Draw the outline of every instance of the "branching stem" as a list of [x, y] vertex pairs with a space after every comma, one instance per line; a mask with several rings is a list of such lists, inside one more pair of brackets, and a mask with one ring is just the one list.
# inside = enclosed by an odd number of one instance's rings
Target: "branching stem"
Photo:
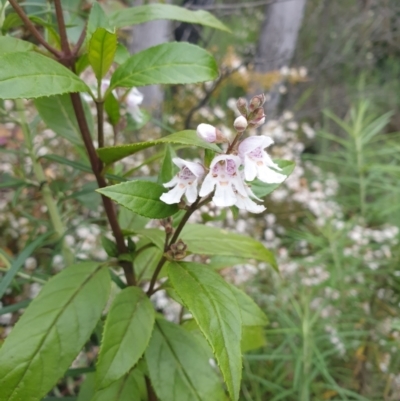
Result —
[[9, 0], [9, 2], [23, 22], [32, 35], [36, 38], [38, 42], [50, 52], [58, 58], [59, 58], [63, 55], [57, 50], [48, 43], [46, 41], [39, 32], [29, 18], [25, 13], [22, 7], [18, 4], [17, 0]]

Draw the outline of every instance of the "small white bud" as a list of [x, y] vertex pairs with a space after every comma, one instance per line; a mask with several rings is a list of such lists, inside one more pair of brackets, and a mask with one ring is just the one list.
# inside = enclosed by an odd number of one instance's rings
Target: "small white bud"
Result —
[[205, 141], [211, 143], [215, 143], [217, 138], [217, 129], [213, 126], [209, 124], [207, 124], [201, 123], [203, 124], [199, 124], [196, 131], [198, 136]]
[[225, 135], [219, 130], [215, 127], [209, 124], [205, 124], [203, 123], [197, 126], [197, 135], [202, 139], [210, 143], [224, 143], [228, 142], [228, 141]]
[[237, 132], [242, 132], [247, 128], [248, 124], [247, 120], [244, 116], [240, 116], [236, 118], [233, 125]]

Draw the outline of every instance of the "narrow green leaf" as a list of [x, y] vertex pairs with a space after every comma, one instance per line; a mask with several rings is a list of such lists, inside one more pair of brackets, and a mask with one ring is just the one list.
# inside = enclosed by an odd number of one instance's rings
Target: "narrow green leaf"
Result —
[[[69, 94], [68, 94], [37, 98], [34, 102], [40, 116], [48, 127], [56, 133], [71, 142], [78, 145], [82, 144], [81, 134]], [[90, 132], [94, 133], [94, 123], [91, 111], [87, 103], [83, 101], [86, 119], [88, 123]]]
[[176, 154], [171, 146], [172, 145], [167, 144], [165, 147], [165, 151], [163, 160], [161, 164], [161, 166], [158, 177], [158, 183], [161, 184], [169, 182], [173, 177], [175, 174], [177, 170], [177, 168], [172, 161], [172, 157], [176, 157]]
[[24, 308], [25, 308], [30, 304], [31, 300], [30, 299], [26, 299], [17, 303], [13, 304], [0, 308], [0, 315], [6, 314], [8, 313], [12, 313]]
[[119, 103], [112, 92], [106, 98], [104, 105], [105, 110], [111, 124], [111, 125], [115, 126], [119, 121], [121, 116], [120, 113], [120, 108]]
[[250, 237], [245, 236], [214, 227], [197, 224], [187, 224], [183, 230], [181, 236], [182, 240], [186, 243], [190, 252], [198, 254], [210, 255], [233, 256], [241, 258], [253, 259], [269, 263], [273, 267], [277, 270], [277, 265], [273, 253], [266, 248], [258, 241]]
[[260, 308], [247, 294], [236, 287], [236, 286], [229, 284], [232, 291], [235, 296], [240, 309], [242, 322], [243, 326], [263, 326], [268, 324], [268, 319], [264, 312]]
[[157, 20], [173, 20], [202, 25], [228, 32], [231, 32], [224, 24], [208, 12], [203, 10], [193, 11], [178, 6], [159, 3], [161, 4], [149, 4], [131, 8], [118, 10], [111, 14], [110, 17], [111, 24], [119, 28], [127, 26], [139, 24], [150, 21]]
[[183, 84], [194, 83], [212, 80], [218, 77], [218, 68], [215, 59], [205, 50], [197, 46], [187, 43], [181, 43], [173, 42], [163, 44], [149, 48], [132, 56], [124, 63], [117, 68], [112, 77], [109, 91], [117, 87], [125, 87], [129, 88], [157, 84]]
[[23, 25], [23, 22], [16, 12], [11, 12], [9, 13], [8, 13], [5, 19], [1, 28], [1, 31], [4, 33], [8, 32], [11, 29]]
[[30, 51], [35, 49], [35, 47], [32, 43], [18, 39], [8, 36], [0, 36], [0, 55], [2, 55], [6, 53], [15, 52], [23, 52]]
[[96, 77], [99, 81], [105, 76], [111, 66], [112, 65], [117, 47], [117, 37], [116, 33], [112, 33], [105, 29], [100, 27], [96, 29], [91, 38], [89, 43], [88, 54], [88, 59], [92, 67]]
[[97, 28], [104, 28], [109, 29], [113, 27], [110, 24], [107, 16], [100, 5], [96, 0], [92, 6], [90, 12], [87, 25], [86, 36], [86, 42], [89, 42]]
[[196, 135], [196, 131], [192, 130], [185, 130], [161, 138], [156, 140], [135, 143], [127, 145], [101, 148], [96, 151], [103, 162], [109, 164], [140, 151], [150, 147], [165, 143], [199, 147], [201, 148], [213, 150], [214, 152], [221, 153], [221, 149], [216, 145], [202, 140]]
[[216, 374], [211, 367], [208, 360], [208, 356], [194, 337], [183, 328], [159, 317], [156, 322], [149, 346], [146, 352], [146, 360], [152, 384], [159, 398], [163, 401], [219, 401], [224, 400], [224, 394]]
[[127, 287], [117, 295], [110, 309], [105, 325], [103, 340], [100, 350], [96, 373], [96, 378], [97, 388], [102, 388], [106, 387], [126, 374], [137, 362], [144, 352], [149, 342], [154, 324], [154, 309], [150, 301], [144, 292], [139, 287]]
[[191, 313], [211, 346], [225, 381], [232, 400], [238, 400], [240, 387], [242, 365], [240, 344], [241, 340], [241, 330], [242, 326], [240, 310], [235, 297], [229, 285], [223, 280], [221, 276], [205, 265], [181, 262], [168, 264], [168, 276], [177, 293]]
[[37, 238], [26, 247], [18, 256], [12, 263], [10, 268], [7, 272], [2, 279], [0, 283], [0, 300], [5, 293], [5, 292], [15, 276], [23, 265], [26, 259], [40, 246], [41, 246], [50, 235], [52, 233], [45, 233]]
[[117, 246], [115, 242], [104, 236], [102, 236], [101, 239], [101, 243], [104, 249], [108, 256], [113, 257], [118, 257], [118, 253], [119, 254]]
[[0, 55], [0, 99], [6, 99], [29, 98], [35, 98], [71, 92], [84, 92], [88, 91], [87, 85], [75, 74], [59, 63], [49, 58], [34, 52], [17, 52]]
[[161, 201], [160, 197], [165, 191], [164, 187], [155, 183], [147, 181], [141, 181], [137, 180], [106, 187], [96, 191], [108, 197], [130, 210], [142, 216], [157, 219], [159, 219], [171, 216], [179, 210], [177, 205], [168, 205]]
[[[258, 197], [262, 198], [269, 194], [282, 184], [267, 184], [257, 179], [250, 183], [251, 189], [254, 193]], [[293, 171], [295, 167], [295, 163], [291, 161], [285, 160], [274, 160], [282, 170], [279, 172], [285, 175], [289, 176]]]
[[0, 376], [2, 380], [1, 401], [39, 401], [55, 384], [68, 368], [89, 337], [97, 323], [108, 298], [110, 287], [110, 276], [106, 267], [93, 262], [87, 262], [70, 266], [54, 277], [45, 285], [38, 297], [33, 300], [0, 349]]
[[[143, 387], [145, 386], [144, 381], [144, 375], [137, 369], [135, 369], [130, 372], [118, 380], [113, 383], [109, 386], [105, 388], [98, 390], [90, 401], [141, 401], [142, 399]], [[134, 344], [131, 345], [133, 348]]]

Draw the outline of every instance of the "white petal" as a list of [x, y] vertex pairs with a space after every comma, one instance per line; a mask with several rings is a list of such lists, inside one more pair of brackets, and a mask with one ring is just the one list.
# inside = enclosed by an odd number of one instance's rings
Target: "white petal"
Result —
[[246, 181], [253, 181], [257, 175], [257, 166], [255, 162], [250, 158], [246, 156], [244, 159], [244, 173]]
[[217, 181], [213, 178], [211, 173], [209, 173], [205, 178], [202, 184], [199, 194], [201, 197], [206, 196], [211, 193], [214, 189], [216, 182]]
[[197, 187], [197, 180], [195, 180], [192, 184], [187, 186], [186, 191], [186, 197], [189, 203], [192, 203], [196, 201], [198, 192]]
[[259, 205], [257, 204], [249, 198], [246, 198], [244, 201], [246, 210], [252, 213], [261, 213], [267, 209], [262, 205]]
[[178, 184], [179, 182], [179, 180], [177, 176], [176, 175], [168, 182], [163, 184], [164, 187], [169, 188], [174, 186]]
[[235, 188], [241, 195], [246, 197], [247, 196], [247, 192], [245, 186], [245, 184], [241, 175], [238, 175], [232, 179], [231, 180], [231, 185], [232, 183], [235, 187]]
[[224, 185], [217, 184], [216, 187], [215, 196], [214, 194], [213, 200], [216, 205], [220, 207], [228, 206], [232, 206], [236, 203], [237, 199], [230, 183]]
[[277, 164], [273, 162], [270, 156], [265, 152], [263, 152], [263, 161], [266, 166], [274, 168], [279, 171], [283, 170], [277, 165]]
[[273, 142], [272, 138], [264, 136], [252, 136], [245, 139], [240, 143], [238, 148], [239, 152], [239, 154], [243, 157], [245, 154], [250, 152], [259, 147], [263, 149], [268, 146], [270, 146]]
[[237, 168], [238, 167], [241, 165], [241, 158], [235, 155], [227, 155], [223, 154], [225, 155], [219, 155], [215, 157], [214, 158], [211, 163], [210, 166], [210, 171], [218, 162], [222, 161], [233, 160], [235, 163]]
[[129, 104], [139, 105], [142, 103], [144, 95], [143, 97], [143, 95], [136, 87], [132, 88], [128, 95], [126, 99], [128, 105]]
[[204, 174], [205, 172], [205, 168], [200, 164], [195, 162], [191, 162], [185, 161], [186, 165], [186, 166], [197, 178], [201, 178]]
[[178, 185], [169, 191], [169, 192], [162, 194], [159, 199], [168, 204], [172, 204], [179, 203], [183, 194], [185, 193], [186, 187]]
[[274, 183], [278, 184], [283, 182], [286, 178], [286, 176], [282, 174], [276, 172], [265, 165], [263, 164], [264, 165], [258, 167], [258, 178], [262, 181], [266, 183], [272, 184]]

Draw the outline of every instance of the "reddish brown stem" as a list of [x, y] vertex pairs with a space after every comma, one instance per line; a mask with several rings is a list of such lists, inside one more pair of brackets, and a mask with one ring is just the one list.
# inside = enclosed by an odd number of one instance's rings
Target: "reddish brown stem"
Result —
[[21, 7], [16, 0], [9, 0], [9, 2], [15, 11], [21, 19], [24, 22], [25, 26], [41, 45], [58, 58], [60, 58], [62, 54], [48, 43], [45, 40], [39, 32]]
[[[169, 247], [177, 241], [182, 230], [192, 214], [198, 207], [200, 203], [201, 198], [198, 198], [187, 210], [175, 231], [174, 234], [169, 242], [167, 240], [164, 249], [164, 253], [168, 251]], [[146, 295], [151, 296], [154, 292], [154, 288], [159, 274], [167, 259], [164, 255], [163, 255], [156, 267], [156, 268], [151, 279], [150, 285]]]
[[[87, 150], [92, 169], [97, 181], [99, 188], [102, 188], [107, 186], [105, 179], [101, 174], [101, 162], [98, 158], [91, 138], [89, 127], [88, 127], [81, 99], [79, 93], [71, 93], [70, 95], [77, 120], [85, 146]], [[128, 253], [128, 250], [124, 240], [123, 234], [118, 222], [116, 212], [113, 203], [109, 198], [102, 196], [103, 205], [116, 241], [118, 252], [121, 254]], [[136, 282], [133, 269], [131, 263], [122, 260], [121, 265], [124, 270], [128, 285], [135, 285]]]
[[72, 51], [73, 56], [76, 58], [84, 42], [86, 36], [87, 26], [87, 22], [86, 22], [84, 27], [78, 40], [75, 46]]
[[64, 54], [64, 57], [70, 61], [71, 63], [71, 52], [68, 40], [66, 29], [63, 12], [62, 7], [60, 0], [54, 0], [54, 3], [57, 21], [61, 42], [61, 47]]

